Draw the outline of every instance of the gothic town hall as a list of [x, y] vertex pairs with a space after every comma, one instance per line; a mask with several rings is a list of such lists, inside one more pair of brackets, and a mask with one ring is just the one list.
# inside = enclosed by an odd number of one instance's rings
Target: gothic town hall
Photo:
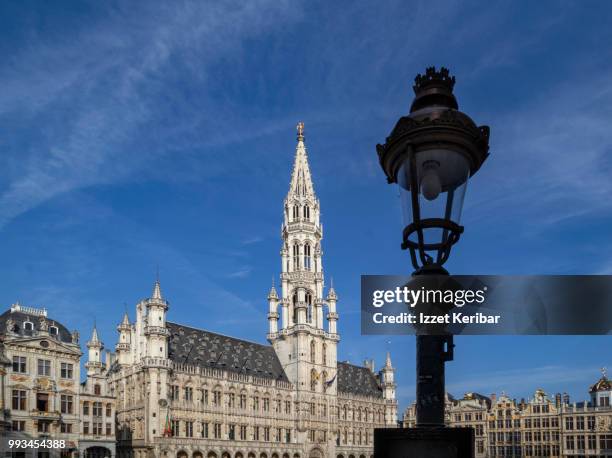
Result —
[[[88, 343], [87, 382], [112, 401], [113, 443], [107, 456], [138, 458], [161, 457], [196, 458], [371, 458], [373, 451], [373, 430], [380, 427], [394, 427], [397, 423], [394, 370], [388, 353], [382, 370], [375, 372], [373, 361], [362, 367], [337, 360], [338, 334], [338, 297], [333, 287], [325, 288], [321, 241], [323, 233], [320, 217], [320, 203], [315, 193], [304, 140], [303, 126], [300, 122], [292, 175], [284, 205], [279, 292], [273, 285], [268, 295], [268, 346], [172, 322], [172, 309], [163, 295], [159, 280], [155, 283], [151, 297], [137, 303], [133, 323], [126, 312], [118, 327], [118, 340], [114, 353], [102, 358], [103, 347], [95, 331]], [[6, 335], [4, 343], [9, 361], [23, 339], [17, 326]], [[80, 449], [95, 441], [91, 429], [84, 431], [82, 418], [71, 431], [73, 443], [89, 440]], [[86, 397], [83, 392], [73, 412], [82, 417]], [[38, 323], [31, 323], [30, 337], [39, 333]], [[1, 321], [14, 320], [7, 311]], [[65, 427], [53, 429], [61, 437]]]
[[336, 325], [339, 318], [336, 293], [332, 286], [325, 295], [321, 241], [320, 203], [315, 194], [304, 141], [303, 127], [300, 123], [294, 164], [288, 193], [284, 203], [281, 258], [280, 295], [273, 285], [268, 295], [268, 346], [173, 323], [169, 306], [156, 282], [151, 298], [136, 304], [136, 322], [130, 323], [126, 315], [121, 322], [115, 360], [107, 375], [109, 387], [117, 400], [117, 455], [143, 458], [148, 456], [242, 458], [370, 457], [373, 450], [373, 428], [397, 424], [394, 373], [389, 355], [382, 370], [374, 374], [373, 366], [363, 367], [337, 361], [338, 334]]

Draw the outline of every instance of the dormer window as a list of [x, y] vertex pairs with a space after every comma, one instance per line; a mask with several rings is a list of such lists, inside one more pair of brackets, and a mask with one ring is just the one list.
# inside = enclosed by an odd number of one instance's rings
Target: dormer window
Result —
[[23, 323], [23, 327], [24, 331], [29, 331], [29, 332], [33, 331], [34, 327], [33, 323], [28, 321], [27, 321]]
[[49, 331], [50, 335], [58, 335], [59, 333], [58, 327], [54, 326], [50, 326]]

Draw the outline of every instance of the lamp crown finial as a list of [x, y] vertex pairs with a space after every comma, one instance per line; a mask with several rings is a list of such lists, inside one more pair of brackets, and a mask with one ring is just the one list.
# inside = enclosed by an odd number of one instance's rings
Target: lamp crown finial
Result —
[[298, 135], [298, 140], [303, 140], [304, 138], [304, 124], [301, 120], [297, 125], [296, 127]]
[[438, 72], [434, 66], [426, 68], [425, 74], [418, 74], [415, 78], [415, 84], [413, 88], [416, 94], [420, 90], [435, 84], [436, 85], [442, 85], [447, 87], [452, 92], [456, 80], [454, 76], [451, 76], [449, 70], [445, 67], [441, 67]]

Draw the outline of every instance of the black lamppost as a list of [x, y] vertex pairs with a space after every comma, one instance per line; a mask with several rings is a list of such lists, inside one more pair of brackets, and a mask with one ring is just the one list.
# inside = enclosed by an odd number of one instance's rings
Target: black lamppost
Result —
[[[412, 103], [409, 115], [400, 118], [384, 145], [377, 145], [378, 156], [389, 183], [397, 183], [399, 187], [405, 227], [403, 231], [402, 249], [409, 250], [415, 275], [449, 275], [443, 266], [449, 257], [452, 246], [458, 241], [463, 230], [460, 219], [468, 179], [478, 171], [488, 155], [489, 131], [488, 126], [477, 126], [469, 116], [459, 110], [453, 91], [455, 80], [444, 67], [438, 71], [432, 67], [417, 76], [413, 88], [416, 96]], [[439, 428], [444, 426], [445, 375], [444, 363], [453, 359], [453, 335], [417, 335], [417, 393], [416, 412], [417, 428]]]

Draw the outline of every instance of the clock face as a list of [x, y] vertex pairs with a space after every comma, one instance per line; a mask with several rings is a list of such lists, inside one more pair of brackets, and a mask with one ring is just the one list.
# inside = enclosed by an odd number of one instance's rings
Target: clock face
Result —
[[164, 399], [160, 399], [158, 402], [160, 407], [166, 407], [167, 405], [167, 401]]

